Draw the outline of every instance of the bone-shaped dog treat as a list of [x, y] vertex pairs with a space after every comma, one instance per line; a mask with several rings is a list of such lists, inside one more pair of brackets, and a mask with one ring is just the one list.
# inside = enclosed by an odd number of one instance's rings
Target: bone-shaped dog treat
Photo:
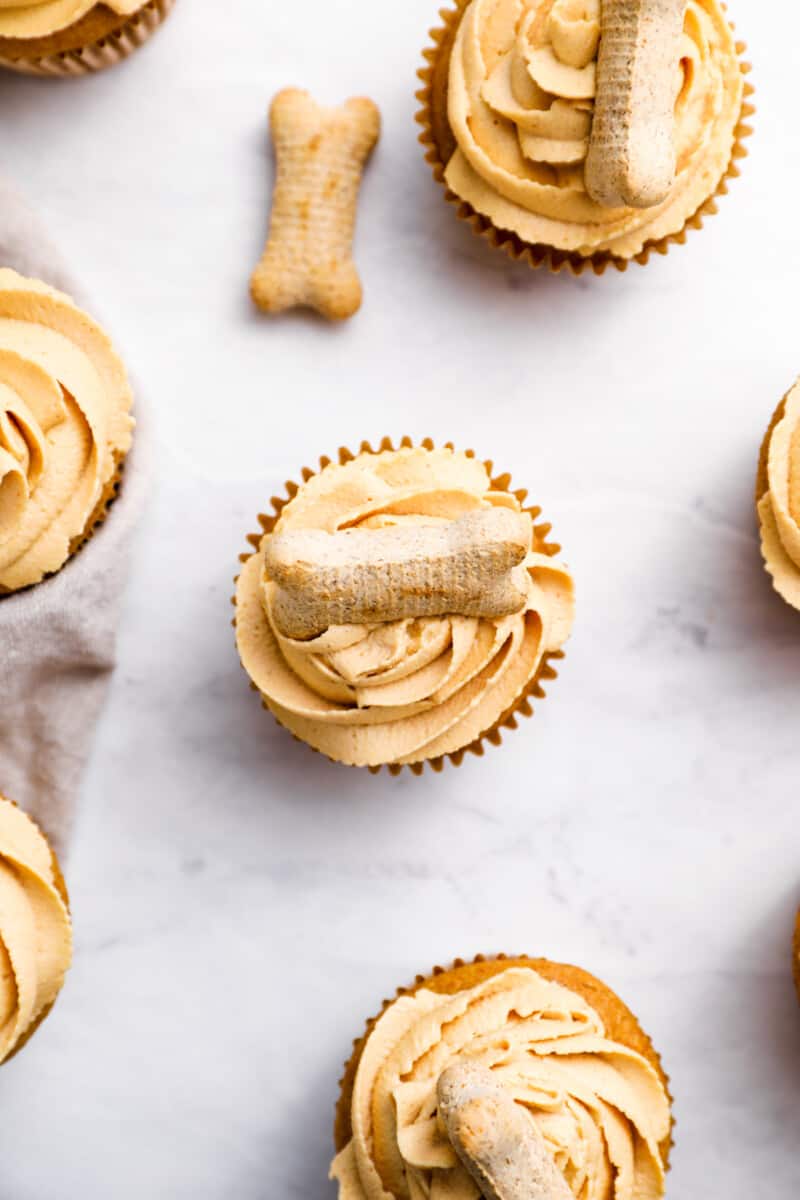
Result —
[[437, 1087], [440, 1122], [460, 1159], [477, 1184], [485, 1200], [574, 1200], [573, 1193], [532, 1119], [495, 1078], [490, 1070], [466, 1059], [447, 1068], [439, 1078]]
[[441, 615], [498, 617], [521, 611], [526, 599], [525, 567], [520, 567], [531, 545], [530, 516], [503, 507], [470, 513], [446, 524], [400, 525], [395, 527], [344, 530], [333, 534], [314, 530], [297, 530], [271, 536], [264, 546], [264, 576], [277, 586], [270, 604], [278, 629], [288, 637], [303, 639], [314, 637], [333, 625], [386, 622], [406, 618]]
[[269, 113], [277, 166], [268, 240], [263, 255], [251, 278], [251, 297], [261, 309], [273, 313], [299, 306], [311, 307], [333, 321], [350, 317], [361, 306], [362, 290], [359, 276], [351, 255], [359, 187], [364, 165], [380, 133], [380, 112], [372, 101], [365, 98], [352, 99], [336, 109], [321, 108], [305, 90], [286, 89], [275, 96]]
[[676, 166], [674, 139], [676, 87], [680, 59], [682, 33], [687, 0], [601, 0], [601, 32], [597, 71], [597, 87], [591, 136], [585, 171], [586, 186], [590, 196], [604, 206], [652, 207], [665, 200], [675, 180]]

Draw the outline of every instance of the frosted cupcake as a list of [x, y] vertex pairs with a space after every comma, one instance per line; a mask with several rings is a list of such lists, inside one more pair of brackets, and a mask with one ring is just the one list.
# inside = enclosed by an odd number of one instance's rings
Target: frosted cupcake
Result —
[[71, 961], [72, 939], [67, 893], [55, 854], [40, 831], [21, 810], [0, 795], [0, 1064], [20, 1050], [50, 1012], [61, 989]]
[[120, 62], [149, 39], [171, 10], [174, 0], [68, 0], [9, 0], [0, 0], [0, 66], [25, 74], [55, 77], [74, 77], [97, 71]]
[[498, 959], [440, 969], [397, 995], [367, 1027], [345, 1070], [335, 1121], [336, 1156], [330, 1173], [339, 1184], [339, 1200], [372, 1200], [409, 1197], [474, 1200], [482, 1194], [558, 1200], [592, 1196], [616, 1200], [657, 1200], [664, 1195], [671, 1139], [671, 1107], [667, 1080], [658, 1056], [633, 1014], [607, 986], [579, 968], [531, 958]]
[[462, 217], [497, 246], [535, 266], [566, 267], [577, 273], [590, 266], [599, 273], [612, 264], [623, 270], [631, 260], [646, 262], [651, 250], [663, 251], [715, 208], [714, 197], [738, 171], [734, 161], [742, 155], [743, 117], [752, 114], [740, 51], [720, 0], [669, 0], [665, 5], [639, 0], [499, 0], [457, 0], [426, 54], [420, 120], [429, 163]]
[[549, 526], [535, 524], [539, 510], [523, 508], [526, 492], [509, 491], [509, 476], [492, 477], [491, 466], [450, 448], [435, 449], [429, 441], [415, 448], [407, 438], [396, 451], [386, 439], [377, 453], [364, 446], [357, 456], [342, 450], [338, 464], [323, 459], [318, 475], [305, 470], [303, 486], [287, 485], [290, 500], [278, 503], [275, 516], [261, 518], [263, 533], [252, 538], [256, 552], [245, 559], [236, 590], [236, 636], [241, 662], [267, 707], [289, 731], [331, 759], [354, 766], [421, 769], [426, 760], [440, 768], [446, 755], [458, 762], [466, 748], [480, 752], [483, 738], [497, 743], [501, 726], [514, 726], [516, 712], [529, 713], [529, 697], [542, 694], [540, 682], [554, 674], [548, 661], [560, 655], [574, 616], [572, 579], [546, 540]]
[[24, 278], [4, 268], [0, 272], [0, 595], [30, 586], [58, 571], [89, 537], [113, 499], [132, 434], [131, 391], [123, 365], [103, 330], [66, 296], [38, 281]]
[[762, 554], [776, 591], [794, 608], [800, 610], [800, 384], [797, 384], [782, 402], [775, 414], [762, 446], [757, 485], [757, 508], [761, 537]]

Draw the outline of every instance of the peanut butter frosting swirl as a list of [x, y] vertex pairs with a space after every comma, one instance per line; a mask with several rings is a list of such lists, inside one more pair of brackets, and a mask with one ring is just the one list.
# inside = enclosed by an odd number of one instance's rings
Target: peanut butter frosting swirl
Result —
[[0, 269], [0, 591], [12, 591], [35, 583], [60, 568], [85, 533], [131, 442], [131, 393], [124, 368], [103, 331], [67, 297], [44, 284]]
[[499, 228], [512, 231], [526, 242], [589, 255], [600, 251], [631, 259], [649, 242], [679, 232], [717, 188], [729, 166], [742, 107], [744, 84], [733, 35], [719, 0], [689, 0], [685, 16], [681, 59], [675, 75], [675, 138], [678, 175], [665, 201], [648, 209], [605, 208], [588, 197], [584, 170], [592, 124], [600, 34], [600, 0], [472, 0], [463, 15], [453, 47], [449, 73], [448, 116], [457, 147], [445, 171], [449, 188]]
[[444, 1070], [462, 1057], [487, 1068], [531, 1116], [574, 1195], [582, 1200], [656, 1200], [664, 1195], [665, 1169], [660, 1149], [670, 1130], [670, 1104], [664, 1085], [649, 1061], [625, 1046], [608, 1039], [601, 1017], [579, 995], [527, 968], [513, 967], [470, 989], [446, 997], [423, 988], [392, 1003], [369, 1033], [357, 1071], [351, 1105], [352, 1138], [333, 1161], [331, 1174], [339, 1183], [339, 1200], [479, 1200], [479, 1190], [456, 1155], [437, 1118], [437, 1080]]
[[[523, 564], [524, 604], [521, 611], [494, 619], [444, 615], [371, 624], [336, 625], [306, 642], [283, 636], [273, 613], [274, 584], [265, 574], [264, 553], [270, 534], [243, 567], [237, 586], [237, 642], [243, 666], [280, 722], [297, 736], [330, 757], [352, 765], [410, 764], [463, 749], [495, 724], [532, 682], [545, 654], [558, 650], [568, 637], [573, 617], [573, 583], [565, 567], [542, 551], [531, 526], [531, 548]], [[485, 465], [460, 452], [408, 448], [360, 455], [343, 465], [330, 465], [304, 485], [282, 511], [273, 531], [375, 529], [406, 524], [434, 524], [497, 505], [522, 511], [515, 495], [493, 488]]]
[[0, 37], [11, 38], [38, 38], [60, 32], [77, 23], [96, 7], [107, 8], [123, 17], [131, 16], [144, 6], [147, 0], [103, 0], [99, 5], [97, 0], [31, 0], [21, 4], [16, 0], [0, 0]]
[[0, 1063], [13, 1053], [37, 1021], [54, 1002], [62, 986], [71, 961], [72, 941], [70, 918], [57, 886], [52, 853], [44, 837], [26, 815], [0, 796]]
[[789, 604], [800, 611], [800, 383], [787, 396], [782, 417], [775, 426], [769, 438], [767, 464], [768, 489], [760, 499], [758, 509], [761, 531], [762, 553], [776, 589]]

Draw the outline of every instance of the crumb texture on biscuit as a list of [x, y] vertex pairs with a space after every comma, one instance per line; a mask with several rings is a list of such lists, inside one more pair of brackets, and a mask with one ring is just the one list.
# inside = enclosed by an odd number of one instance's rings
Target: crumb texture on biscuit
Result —
[[[337, 761], [359, 766], [415, 763], [461, 750], [494, 726], [532, 683], [547, 654], [557, 652], [568, 638], [573, 618], [573, 585], [568, 570], [553, 557], [516, 494], [494, 487], [485, 463], [453, 450], [411, 448], [362, 453], [340, 464], [330, 464], [300, 487], [241, 571], [236, 593], [236, 634], [241, 663], [279, 721], [301, 739]], [[457, 613], [333, 624], [317, 636], [303, 640], [285, 635], [275, 612], [281, 586], [270, 574], [272, 538], [309, 531], [320, 533], [436, 530], [471, 514], [489, 514], [498, 509], [509, 512], [525, 530], [526, 553], [514, 581], [524, 598], [520, 610], [496, 617], [462, 616]]]
[[[497, 229], [514, 233], [524, 242], [582, 255], [607, 254], [626, 260], [640, 254], [646, 244], [677, 234], [715, 193], [731, 164], [744, 102], [744, 78], [734, 37], [720, 0], [688, 0], [675, 55], [674, 41], [647, 48], [646, 60], [672, 54], [676, 65], [666, 84], [660, 63], [658, 92], [650, 96], [645, 76], [622, 69], [625, 58], [612, 52], [623, 39], [612, 37], [611, 56], [602, 54], [602, 8], [615, 12], [655, 4], [651, 0], [470, 0], [460, 20], [449, 62], [448, 121], [456, 147], [444, 171], [448, 188]], [[607, 160], [596, 153], [614, 141], [618, 161], [626, 162], [633, 147], [639, 156], [659, 144], [659, 173], [674, 158], [675, 178], [661, 200], [643, 179], [630, 175], [631, 192], [612, 205], [610, 189], [600, 204], [590, 193], [586, 162], [595, 136], [594, 181]], [[658, 138], [639, 134], [643, 121], [657, 109], [661, 112]], [[597, 106], [598, 84], [606, 85], [610, 76], [617, 81], [619, 106], [606, 88]], [[671, 96], [671, 124], [665, 111], [666, 95]]]
[[322, 108], [307, 92], [292, 87], [277, 94], [271, 104], [270, 123], [275, 152], [276, 173], [268, 238], [263, 255], [251, 276], [251, 296], [258, 307], [272, 314], [296, 307], [310, 307], [332, 321], [352, 316], [361, 306], [362, 285], [351, 254], [359, 191], [364, 166], [380, 134], [380, 114], [375, 104], [367, 98], [354, 98], [337, 108]]
[[530, 1121], [572, 1196], [604, 1196], [612, 1200], [657, 1200], [664, 1195], [666, 1166], [664, 1146], [668, 1145], [671, 1122], [669, 1097], [660, 1074], [645, 1056], [609, 1036], [600, 1015], [581, 995], [528, 967], [511, 965], [471, 986], [445, 995], [423, 986], [389, 1004], [368, 1032], [359, 1059], [349, 1103], [350, 1136], [333, 1161], [331, 1174], [338, 1181], [340, 1200], [382, 1200], [412, 1196], [425, 1200], [477, 1200], [482, 1191], [454, 1148], [439, 1112], [438, 1085], [444, 1071], [464, 1062], [484, 1068], [520, 1109], [521, 1122]]
[[130, 413], [132, 398], [125, 370], [104, 331], [66, 296], [44, 284], [3, 268], [0, 272], [0, 592], [10, 592], [36, 583], [59, 569], [92, 524], [104, 496], [130, 446], [133, 423]]
[[19, 1046], [56, 999], [71, 961], [72, 943], [70, 918], [59, 890], [52, 852], [45, 838], [25, 814], [0, 796], [0, 1063], [9, 1057]]
[[765, 485], [758, 501], [758, 510], [763, 558], [776, 590], [793, 607], [800, 610], [800, 382], [787, 396], [781, 407], [781, 415], [768, 434], [765, 458], [766, 462]]

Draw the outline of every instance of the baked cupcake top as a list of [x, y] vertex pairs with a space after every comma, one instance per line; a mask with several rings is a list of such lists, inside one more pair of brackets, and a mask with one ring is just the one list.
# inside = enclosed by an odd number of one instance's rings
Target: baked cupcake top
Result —
[[678, 232], [716, 190], [729, 166], [743, 101], [743, 77], [733, 36], [720, 0], [688, 0], [675, 75], [674, 137], [677, 170], [665, 199], [647, 208], [607, 207], [589, 198], [585, 171], [595, 106], [601, 26], [601, 0], [471, 0], [462, 17], [453, 48], [449, 69], [448, 118], [457, 146], [445, 172], [449, 188], [499, 228], [514, 232], [524, 241], [588, 255], [599, 251], [630, 259], [647, 243]]
[[[532, 682], [546, 654], [558, 650], [569, 634], [573, 612], [572, 581], [566, 569], [548, 554], [516, 495], [493, 487], [486, 466], [465, 454], [446, 449], [407, 448], [359, 455], [343, 465], [329, 465], [301, 487], [242, 570], [237, 587], [237, 640], [242, 663], [279, 721], [302, 739], [334, 759], [354, 765], [410, 763], [460, 750], [495, 724]], [[375, 607], [366, 576], [354, 574], [356, 607], [328, 608], [334, 623], [308, 621], [309, 602], [332, 591], [329, 578], [311, 582], [302, 609], [287, 592], [282, 557], [287, 535], [312, 533], [313, 542], [303, 555], [321, 570], [335, 547], [362, 552], [365, 540], [383, 563], [396, 554], [399, 572], [406, 547], [421, 537], [428, 547], [417, 595], [405, 594], [399, 608], [391, 607], [400, 594], [400, 585], [390, 587], [390, 608]], [[511, 557], [469, 562], [471, 569], [447, 568], [444, 581], [436, 578], [443, 540], [448, 546], [477, 529], [495, 554], [495, 534]], [[480, 604], [488, 600], [497, 615], [484, 615], [470, 605], [469, 585], [477, 581]], [[457, 595], [457, 611], [446, 610], [451, 595]]]
[[72, 942], [70, 918], [60, 890], [53, 853], [44, 837], [26, 814], [0, 796], [0, 1063], [17, 1049], [58, 995], [71, 960]]
[[480, 1192], [455, 1153], [437, 1118], [437, 1084], [444, 1070], [463, 1059], [487, 1068], [531, 1117], [575, 1196], [607, 1197], [612, 1200], [656, 1200], [664, 1194], [665, 1167], [660, 1148], [670, 1134], [670, 1102], [664, 1085], [653, 1066], [642, 1055], [608, 1038], [601, 1017], [580, 995], [528, 968], [512, 967], [475, 986], [448, 996], [423, 989], [400, 997], [386, 1009], [367, 1036], [356, 1075], [351, 1104], [352, 1138], [336, 1157], [330, 1174], [339, 1181], [339, 1200], [379, 1200], [407, 1196], [445, 1200], [477, 1200]]
[[766, 468], [761, 481], [765, 486], [758, 503], [762, 551], [767, 568], [780, 595], [793, 607], [800, 610], [800, 384], [797, 384], [787, 397], [768, 436], [765, 451]]
[[92, 519], [130, 446], [133, 423], [130, 415], [131, 393], [125, 370], [103, 330], [66, 296], [44, 284], [3, 268], [0, 272], [0, 591], [12, 591], [36, 583], [62, 566], [92, 524]]
[[27, 0], [26, 4], [16, 0], [0, 0], [0, 38], [39, 38], [60, 32], [81, 20], [94, 8], [104, 8], [122, 17], [131, 16], [144, 6], [147, 0], [102, 0], [102, 4], [95, 0]]

